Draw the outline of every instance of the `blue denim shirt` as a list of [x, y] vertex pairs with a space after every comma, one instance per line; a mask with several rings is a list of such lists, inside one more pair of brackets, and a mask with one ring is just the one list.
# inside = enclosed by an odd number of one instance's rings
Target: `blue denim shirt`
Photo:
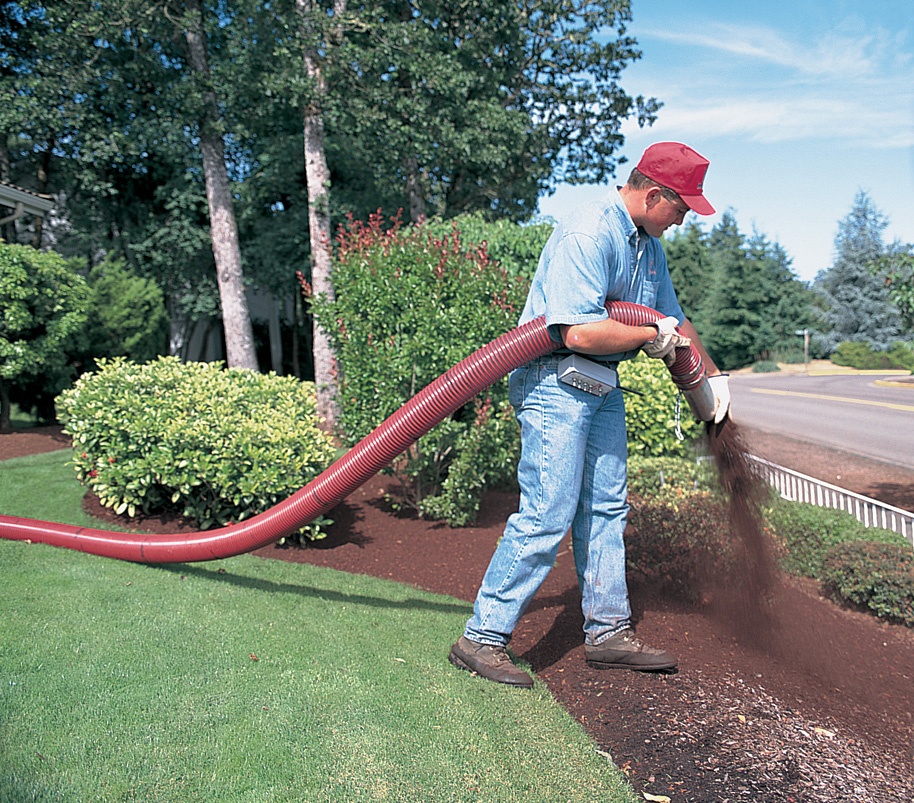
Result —
[[[542, 252], [518, 325], [544, 315], [552, 338], [561, 342], [559, 326], [595, 322], [608, 318], [605, 302], [611, 300], [629, 301], [649, 307], [682, 323], [685, 318], [672, 285], [666, 260], [660, 241], [638, 230], [634, 224], [617, 189], [612, 189], [606, 201], [585, 204], [576, 208], [562, 221], [558, 223]], [[614, 355], [601, 355], [601, 359], [612, 360], [630, 359], [639, 352], [635, 350]]]

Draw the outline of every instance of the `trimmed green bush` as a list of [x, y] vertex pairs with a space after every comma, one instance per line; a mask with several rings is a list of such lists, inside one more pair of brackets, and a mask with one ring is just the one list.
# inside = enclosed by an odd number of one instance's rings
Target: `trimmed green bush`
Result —
[[721, 499], [706, 491], [696, 491], [675, 501], [633, 496], [626, 534], [626, 566], [633, 576], [650, 582], [652, 587], [691, 602], [697, 601], [710, 576], [719, 577], [732, 569], [732, 548], [728, 534], [728, 514], [725, 503]]
[[675, 457], [656, 457], [633, 455], [628, 462], [628, 485], [630, 493], [648, 499], [664, 499], [672, 501], [686, 497], [698, 492], [714, 491], [718, 486], [712, 461], [698, 461], [694, 459]]
[[861, 370], [909, 370], [914, 371], [914, 348], [910, 343], [898, 342], [893, 345], [891, 349], [884, 351], [878, 351], [874, 349], [867, 343], [855, 341], [846, 341], [840, 343], [830, 359], [834, 364], [851, 367]]
[[[267, 509], [293, 494], [330, 464], [336, 454], [331, 439], [317, 427], [313, 385], [292, 378], [258, 374], [244, 370], [224, 370], [219, 363], [182, 363], [175, 357], [164, 357], [143, 366], [122, 359], [102, 360], [98, 371], [82, 375], [73, 388], [58, 397], [58, 416], [73, 439], [77, 477], [108, 507], [129, 515], [174, 510], [195, 521], [202, 530], [239, 521]], [[319, 538], [326, 519], [320, 518], [302, 529], [301, 536]]]
[[860, 605], [881, 618], [914, 627], [914, 555], [909, 544], [902, 545], [865, 541], [835, 545], [824, 556], [821, 579], [824, 587], [836, 601]]
[[779, 372], [780, 368], [776, 362], [768, 360], [762, 360], [755, 362], [752, 366], [752, 373], [760, 373]]
[[153, 280], [135, 275], [122, 260], [107, 259], [92, 268], [87, 277], [91, 291], [88, 320], [81, 333], [76, 348], [87, 363], [94, 357], [110, 358], [123, 357], [140, 363], [149, 361], [167, 352], [169, 321], [163, 293]]
[[687, 456], [692, 453], [694, 441], [704, 433], [704, 425], [695, 419], [684, 397], [679, 401], [680, 415], [680, 427], [684, 440], [680, 441], [676, 436], [676, 415], [678, 390], [673, 383], [668, 370], [661, 360], [652, 359], [640, 352], [635, 359], [623, 362], [619, 367], [619, 382], [623, 388], [634, 391], [625, 395], [627, 428], [629, 437], [629, 452], [633, 455], [658, 457], [665, 456]]
[[765, 509], [766, 526], [781, 554], [781, 565], [789, 573], [817, 579], [821, 576], [824, 558], [829, 549], [838, 545], [858, 541], [877, 541], [910, 547], [902, 536], [887, 530], [866, 527], [846, 512], [818, 507], [810, 504], [777, 500]]
[[[342, 436], [350, 446], [361, 440], [418, 392], [469, 354], [514, 328], [526, 295], [526, 282], [512, 277], [490, 259], [483, 245], [464, 245], [458, 227], [439, 237], [424, 225], [401, 230], [398, 219], [386, 230], [379, 214], [365, 222], [353, 221], [340, 233], [334, 269], [335, 302], [321, 297], [312, 299], [314, 314], [331, 339], [339, 371], [338, 396]], [[509, 481], [514, 474], [519, 445], [517, 427], [507, 401], [507, 380], [501, 380], [421, 438], [388, 470], [399, 479], [402, 491], [392, 502], [415, 510], [423, 517], [440, 518], [457, 527], [475, 518], [482, 488]]]

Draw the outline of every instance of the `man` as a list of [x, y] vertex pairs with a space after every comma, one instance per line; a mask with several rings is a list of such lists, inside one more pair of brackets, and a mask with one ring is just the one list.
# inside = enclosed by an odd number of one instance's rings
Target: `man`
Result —
[[[623, 395], [617, 387], [600, 396], [560, 380], [558, 364], [573, 354], [577, 364], [604, 369], [636, 355], [639, 349], [659, 359], [670, 357], [676, 346], [694, 343], [705, 364], [716, 399], [716, 422], [724, 419], [730, 405], [726, 379], [708, 357], [691, 322], [686, 319], [676, 298], [659, 238], [669, 226], [681, 224], [690, 210], [706, 216], [715, 211], [701, 192], [709, 161], [682, 143], [663, 142], [649, 147], [624, 186], [613, 190], [605, 201], [580, 207], [554, 230], [542, 253], [519, 324], [544, 315], [551, 336], [563, 345], [554, 353], [534, 360], [509, 375], [509, 394], [521, 427], [522, 452], [518, 468], [520, 506], [510, 518], [481, 584], [472, 615], [449, 657], [451, 663], [494, 681], [530, 689], [534, 680], [512, 663], [505, 649], [518, 621], [554, 563], [561, 540], [570, 528], [584, 615], [585, 659], [594, 668], [625, 668], [645, 671], [673, 671], [676, 658], [637, 639], [631, 626], [623, 536], [628, 512], [626, 475], [627, 443]], [[666, 317], [655, 324], [634, 327], [610, 319], [604, 305], [607, 300], [631, 301], [654, 309]]]

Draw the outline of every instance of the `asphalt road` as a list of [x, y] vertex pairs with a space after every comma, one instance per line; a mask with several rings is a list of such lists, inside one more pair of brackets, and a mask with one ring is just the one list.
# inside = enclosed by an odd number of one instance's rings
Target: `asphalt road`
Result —
[[859, 374], [817, 375], [771, 373], [767, 374], [733, 374], [730, 379], [732, 400], [731, 415], [737, 424], [833, 448], [914, 470], [914, 387], [894, 387], [877, 384], [877, 380], [886, 380], [892, 377]]

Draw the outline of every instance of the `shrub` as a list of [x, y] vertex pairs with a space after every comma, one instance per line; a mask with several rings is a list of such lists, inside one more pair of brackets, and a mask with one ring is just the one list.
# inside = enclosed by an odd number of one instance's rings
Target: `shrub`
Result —
[[766, 526], [781, 554], [782, 567], [790, 573], [812, 578], [820, 578], [825, 556], [829, 549], [837, 545], [858, 541], [875, 540], [892, 544], [906, 544], [903, 537], [887, 530], [867, 528], [851, 515], [842, 511], [816, 507], [810, 504], [777, 500], [765, 509]]
[[[317, 426], [313, 385], [290, 378], [238, 370], [224, 370], [218, 363], [181, 363], [177, 358], [165, 357], [143, 366], [119, 358], [101, 361], [98, 371], [85, 374], [58, 398], [58, 413], [74, 442], [76, 476], [108, 507], [129, 515], [175, 510], [195, 521], [202, 530], [239, 521], [270, 508], [301, 488], [331, 462], [336, 453], [330, 440]], [[320, 537], [324, 518], [304, 526], [300, 534], [310, 538]]]
[[[11, 396], [23, 410], [34, 411], [39, 419], [52, 422], [55, 417], [54, 400], [63, 390], [71, 386], [82, 371], [94, 369], [98, 358], [124, 357], [137, 362], [145, 362], [167, 352], [169, 322], [163, 294], [154, 282], [133, 274], [121, 260], [106, 259], [87, 274], [88, 295], [85, 322], [61, 343], [53, 364], [47, 366], [40, 374], [17, 383], [12, 389]], [[73, 259], [68, 264], [71, 269], [85, 274], [84, 261]]]
[[717, 486], [715, 473], [711, 462], [677, 457], [653, 457], [634, 455], [628, 460], [628, 485], [630, 493], [648, 499], [680, 499], [698, 492], [713, 491]]
[[[366, 222], [352, 221], [340, 232], [334, 270], [335, 301], [321, 297], [312, 299], [314, 314], [331, 339], [339, 371], [338, 395], [342, 436], [351, 445], [365, 437], [411, 397], [469, 354], [515, 327], [526, 293], [526, 282], [509, 277], [501, 267], [491, 261], [483, 245], [464, 246], [458, 227], [437, 238], [425, 225], [403, 230], [396, 218], [386, 231], [378, 214]], [[502, 380], [422, 437], [389, 469], [400, 481], [403, 490], [393, 503], [415, 509], [422, 516], [441, 517], [457, 527], [471, 520], [478, 510], [479, 492], [485, 486], [506, 481], [514, 474], [519, 437], [507, 400], [507, 380]]]
[[444, 221], [435, 219], [428, 222], [427, 229], [435, 237], [442, 238], [449, 235], [456, 224], [464, 242], [485, 243], [487, 255], [511, 276], [520, 276], [530, 280], [536, 270], [541, 252], [553, 230], [554, 226], [548, 223], [536, 223], [528, 225], [520, 225], [507, 220], [487, 221], [479, 211], [458, 216], [452, 220]]
[[87, 361], [99, 357], [107, 358], [124, 357], [136, 362], [147, 362], [167, 352], [169, 321], [163, 293], [152, 280], [138, 276], [128, 269], [123, 261], [107, 259], [90, 270], [88, 280], [91, 292], [88, 319], [77, 345]]
[[895, 343], [888, 351], [877, 351], [866, 343], [854, 341], [841, 342], [831, 357], [831, 361], [836, 364], [855, 368], [861, 370], [914, 370], [914, 349], [908, 344], [901, 342]]
[[698, 491], [673, 502], [645, 497], [633, 497], [626, 537], [626, 558], [628, 570], [636, 577], [646, 580], [655, 588], [692, 602], [698, 600], [710, 577], [719, 578], [731, 569], [732, 549], [728, 531], [728, 514], [724, 502], [706, 491]]
[[755, 362], [752, 366], [752, 373], [760, 373], [779, 372], [780, 368], [777, 363], [769, 360], [762, 360]]
[[[85, 322], [88, 289], [84, 280], [55, 252], [40, 252], [33, 248], [17, 245], [6, 245], [0, 242], [0, 430], [7, 424], [11, 391], [19, 386], [37, 383], [42, 375], [62, 372], [67, 366], [62, 344]], [[28, 401], [14, 395], [13, 399], [24, 409], [29, 409]]]
[[[626, 415], [630, 453], [634, 455], [659, 457], [664, 456], [688, 456], [691, 452], [693, 443], [704, 431], [704, 425], [694, 418], [684, 398], [677, 402], [679, 391], [673, 383], [668, 370], [661, 360], [652, 359], [641, 353], [634, 359], [621, 363], [619, 369], [619, 379], [621, 387], [636, 392], [626, 393]], [[684, 438], [681, 442], [676, 435], [676, 416], [677, 404], [680, 410], [680, 427]]]
[[909, 545], [891, 544], [868, 541], [850, 543], [837, 545], [829, 549], [824, 559], [821, 579], [826, 590], [835, 600], [862, 606], [881, 618], [914, 627], [914, 554]]

